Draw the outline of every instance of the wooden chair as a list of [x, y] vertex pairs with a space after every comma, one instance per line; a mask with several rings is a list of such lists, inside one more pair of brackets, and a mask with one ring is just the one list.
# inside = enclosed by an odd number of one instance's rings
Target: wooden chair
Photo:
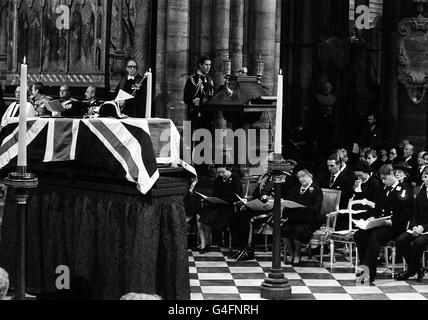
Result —
[[[328, 239], [328, 233], [334, 230], [335, 225], [331, 224], [336, 221], [331, 219], [330, 219], [329, 215], [333, 212], [338, 211], [339, 207], [341, 195], [341, 191], [333, 189], [322, 189], [323, 195], [323, 201], [320, 214], [322, 218], [322, 221], [326, 221], [325, 225], [315, 232], [314, 233], [312, 238], [309, 242], [308, 246], [309, 258], [313, 257], [311, 251], [312, 247], [320, 246], [320, 266], [323, 267], [324, 246]], [[284, 261], [286, 261], [287, 253], [287, 249], [284, 244]]]
[[[356, 205], [360, 205], [367, 206], [371, 208], [375, 208], [375, 203], [370, 201], [366, 199], [360, 200], [356, 200], [350, 199], [348, 205], [348, 209], [344, 210], [339, 210], [331, 214], [331, 218], [335, 220], [339, 214], [348, 214], [349, 219], [348, 226], [348, 230], [338, 231], [333, 231], [330, 240], [330, 259], [331, 271], [333, 270], [334, 260], [334, 255], [335, 243], [340, 243], [344, 244], [346, 248], [349, 246], [350, 261], [353, 265], [353, 247], [355, 244], [355, 268], [357, 273], [358, 261], [358, 249], [355, 243], [354, 238], [354, 233], [358, 230], [352, 228], [352, 220], [353, 216], [359, 212], [352, 209]], [[333, 224], [335, 225], [335, 221]]]
[[[395, 274], [396, 260], [396, 247], [395, 242], [396, 241], [392, 240], [384, 247], [384, 254], [385, 262], [387, 270], [385, 271], [391, 270], [391, 275], [393, 279]], [[402, 257], [403, 268], [406, 269], [406, 263], [404, 257]], [[389, 262], [389, 250], [391, 250], [391, 267], [390, 269]], [[407, 231], [409, 229], [410, 223], [409, 221], [406, 228]]]

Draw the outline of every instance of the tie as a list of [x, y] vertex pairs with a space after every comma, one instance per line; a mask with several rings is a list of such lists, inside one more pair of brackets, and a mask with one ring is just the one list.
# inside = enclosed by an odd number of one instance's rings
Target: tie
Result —
[[333, 176], [335, 175], [331, 176], [330, 183], [329, 181], [329, 186], [332, 187], [335, 181], [335, 176]]

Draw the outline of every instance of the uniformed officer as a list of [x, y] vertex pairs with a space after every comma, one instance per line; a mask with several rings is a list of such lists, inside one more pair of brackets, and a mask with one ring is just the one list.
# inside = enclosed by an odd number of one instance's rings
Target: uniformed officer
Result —
[[39, 82], [35, 82], [37, 83], [32, 84], [30, 90], [31, 88], [31, 94], [29, 99], [32, 104], [33, 104], [36, 111], [36, 116], [48, 116], [52, 114], [46, 109], [45, 102], [47, 100], [52, 100], [52, 98], [45, 95], [44, 91], [44, 87], [43, 83]]
[[[354, 239], [358, 248], [359, 257], [362, 265], [366, 265], [370, 271], [370, 282], [374, 282], [376, 274], [376, 264], [381, 246], [385, 246], [388, 242], [397, 238], [400, 234], [406, 230], [407, 224], [411, 217], [413, 202], [413, 198], [412, 191], [406, 185], [400, 184], [395, 175], [392, 165], [385, 165], [380, 168], [379, 173], [382, 181], [385, 186], [376, 203], [376, 209], [374, 212], [375, 218], [386, 217], [392, 217], [386, 221], [386, 226], [365, 230], [360, 230], [355, 233]], [[357, 273], [357, 276], [361, 276], [363, 271]]]
[[[184, 101], [187, 106], [188, 117], [191, 122], [192, 120], [192, 129], [197, 125], [203, 127], [208, 125], [207, 119], [207, 114], [203, 114], [203, 104], [211, 98], [214, 93], [214, 85], [212, 79], [208, 75], [211, 69], [211, 59], [206, 55], [200, 57], [197, 63], [198, 68], [197, 72], [189, 77], [186, 83], [184, 91]], [[200, 122], [205, 120], [204, 125]]]

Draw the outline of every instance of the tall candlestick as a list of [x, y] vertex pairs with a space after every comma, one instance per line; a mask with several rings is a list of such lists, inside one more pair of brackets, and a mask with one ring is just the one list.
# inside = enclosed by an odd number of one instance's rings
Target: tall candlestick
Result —
[[152, 114], [152, 73], [150, 68], [147, 75], [147, 85], [146, 104], [146, 117], [147, 119], [151, 118]]
[[276, 122], [275, 133], [275, 153], [278, 154], [282, 154], [282, 129], [283, 107], [283, 76], [282, 71], [281, 69], [278, 78], [277, 100]]
[[19, 126], [18, 149], [18, 161], [17, 166], [22, 169], [27, 166], [27, 148], [26, 144], [27, 124], [27, 70], [26, 57], [21, 65], [20, 84], [20, 97], [19, 120]]

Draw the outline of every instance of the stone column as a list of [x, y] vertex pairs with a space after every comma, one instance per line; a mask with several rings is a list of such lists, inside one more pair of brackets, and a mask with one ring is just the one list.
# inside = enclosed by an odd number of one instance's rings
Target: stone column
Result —
[[187, 118], [185, 105], [183, 101], [183, 90], [189, 74], [189, 17], [190, 7], [189, 0], [167, 0], [167, 12], [166, 16], [167, 26], [166, 49], [166, 89], [168, 96], [168, 103], [166, 112], [166, 116], [174, 121], [178, 128], [182, 128], [183, 122]]
[[[254, 4], [255, 29], [253, 61], [255, 65], [256, 57], [261, 53], [264, 59], [265, 65], [263, 79], [263, 83], [268, 87], [271, 92], [274, 86], [274, 79], [275, 75], [274, 71], [275, 65], [275, 52], [276, 54], [275, 46], [276, 30], [275, 26], [276, 20], [276, 0], [265, 0], [263, 1], [255, 1]], [[255, 70], [254, 66], [253, 70]]]
[[135, 5], [136, 9], [135, 32], [134, 37], [135, 41], [133, 51], [134, 49], [134, 56], [137, 61], [139, 65], [139, 69], [141, 74], [143, 74], [152, 66], [148, 66], [149, 56], [150, 42], [149, 38], [150, 28], [150, 5], [149, 1], [136, 1]]
[[166, 117], [166, 102], [167, 104], [166, 95], [166, 33], [167, 27], [166, 16], [167, 0], [157, 0], [158, 4], [157, 9], [157, 27], [156, 46], [156, 50], [155, 89], [155, 97], [154, 97], [156, 108], [156, 116], [161, 117]]
[[201, 41], [201, 6], [202, 4], [200, 0], [191, 0], [190, 3], [190, 45], [190, 59], [189, 63], [190, 73], [196, 68], [197, 62], [201, 53], [200, 51], [201, 47], [200, 43]]
[[213, 31], [213, 0], [200, 0], [201, 4], [200, 9], [201, 10], [200, 15], [200, 19], [201, 23], [200, 28], [200, 51], [201, 55], [207, 55], [211, 56], [213, 47], [213, 41], [212, 37]]
[[229, 52], [230, 26], [230, 0], [215, 0], [215, 27], [214, 31], [215, 43], [215, 52], [214, 75], [214, 84], [216, 88], [217, 88], [224, 83], [224, 76], [222, 72], [223, 65], [223, 61]]
[[244, 25], [244, 0], [233, 0], [231, 7], [231, 26], [230, 45], [232, 69], [232, 73], [239, 71], [243, 66], [243, 47]]

